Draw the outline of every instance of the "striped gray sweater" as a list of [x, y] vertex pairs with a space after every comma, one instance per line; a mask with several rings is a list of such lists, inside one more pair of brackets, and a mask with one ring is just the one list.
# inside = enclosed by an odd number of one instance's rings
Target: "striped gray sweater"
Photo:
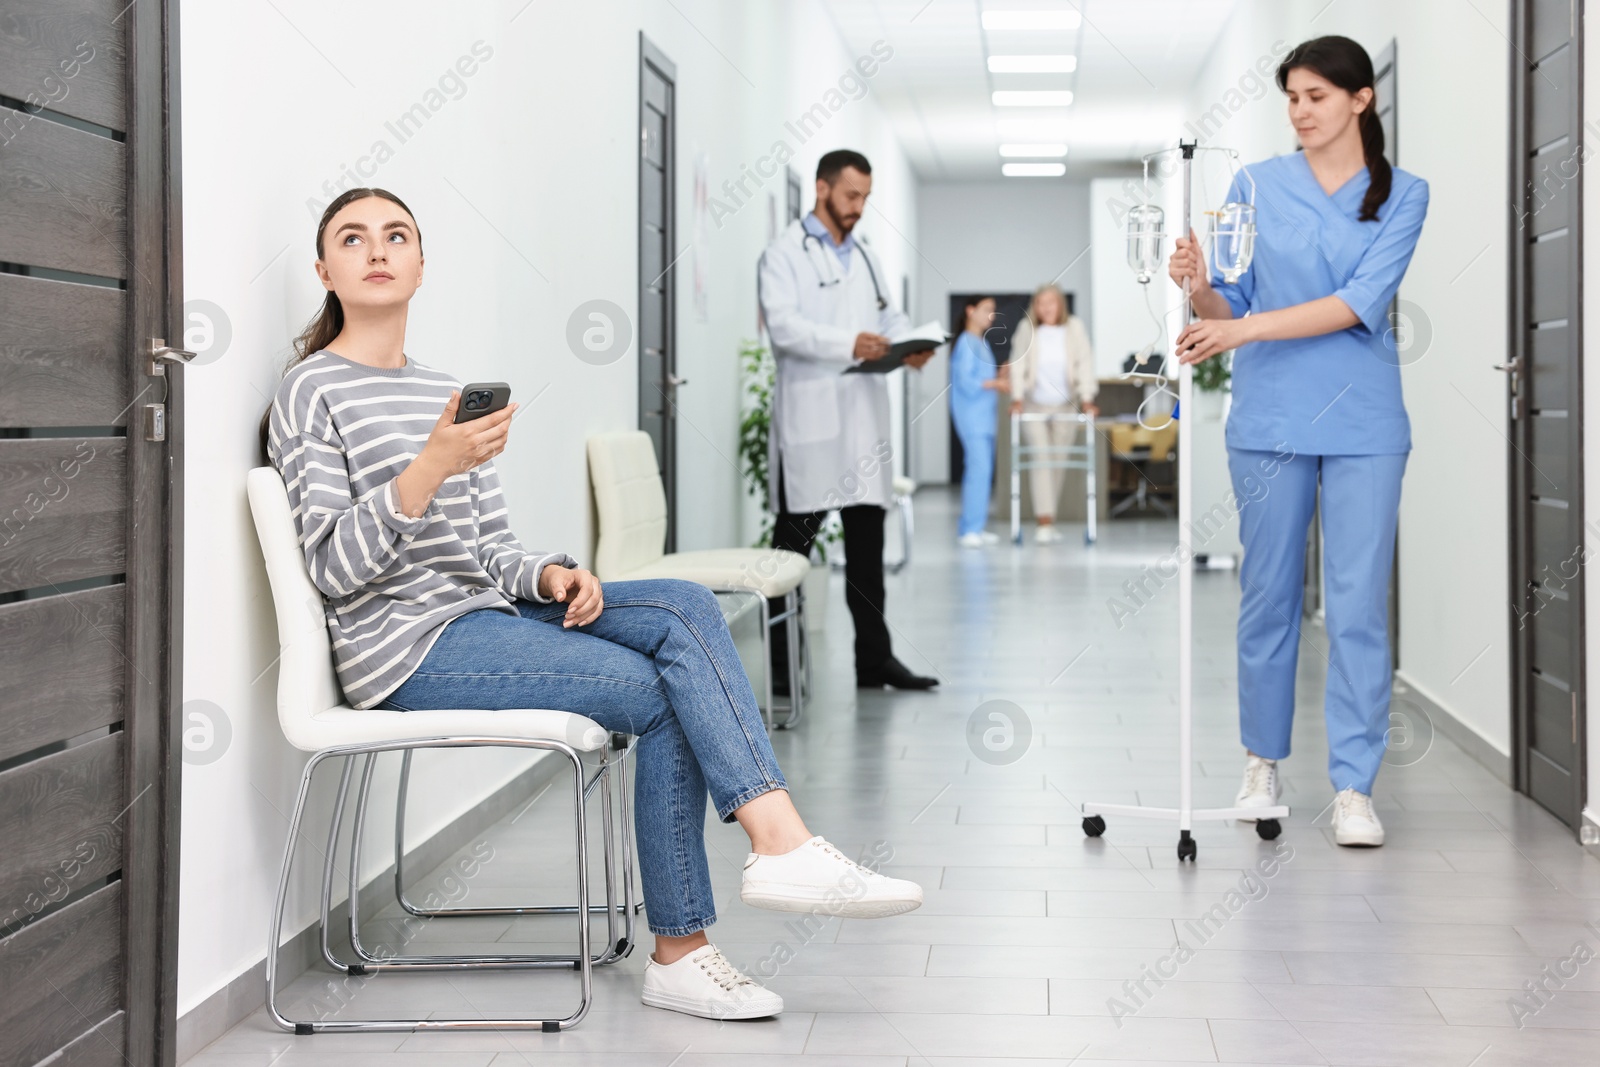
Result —
[[284, 478], [310, 576], [324, 596], [338, 678], [352, 707], [373, 708], [412, 674], [450, 619], [484, 607], [516, 615], [515, 599], [549, 602], [536, 589], [544, 565], [577, 566], [566, 553], [526, 552], [509, 529], [501, 487], [491, 461], [446, 480], [422, 517], [411, 518], [402, 513], [395, 479], [421, 450], [451, 391], [462, 388], [452, 377], [412, 361], [397, 369], [372, 368], [322, 349], [291, 368], [277, 390], [269, 418], [268, 455]]

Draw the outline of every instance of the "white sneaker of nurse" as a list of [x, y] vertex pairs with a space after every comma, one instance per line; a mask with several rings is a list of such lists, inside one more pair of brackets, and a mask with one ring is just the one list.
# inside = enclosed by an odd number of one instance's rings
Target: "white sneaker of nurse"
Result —
[[780, 911], [802, 912], [853, 918], [875, 918], [893, 916], [914, 910], [923, 903], [923, 889], [915, 882], [883, 876], [847, 858], [819, 835], [790, 852], [775, 856], [750, 853], [745, 864], [740, 899], [750, 906]]
[[1351, 788], [1347, 788], [1336, 795], [1333, 807], [1333, 825], [1336, 843], [1342, 846], [1363, 847], [1379, 847], [1385, 842], [1385, 831], [1372, 806], [1372, 798]]
[[1038, 527], [1035, 539], [1036, 544], [1047, 544], [1059, 542], [1062, 537], [1052, 524], [1045, 524]]
[[[1281, 798], [1281, 784], [1278, 779], [1276, 761], [1249, 754], [1247, 760], [1241, 787], [1235, 799], [1234, 807], [1251, 808], [1276, 806]], [[1258, 820], [1240, 818], [1240, 822], [1253, 822]]]
[[982, 530], [979, 534], [985, 544], [995, 544], [999, 543], [1001, 539], [999, 535], [987, 530]]
[[644, 1004], [710, 1019], [733, 1020], [764, 1018], [780, 1014], [784, 1008], [781, 996], [767, 989], [735, 968], [714, 945], [708, 944], [668, 965], [657, 963], [652, 956], [647, 962], [641, 999]]
[[981, 533], [974, 532], [972, 533], [964, 534], [958, 537], [958, 545], [963, 548], [972, 549], [983, 548], [988, 543]]

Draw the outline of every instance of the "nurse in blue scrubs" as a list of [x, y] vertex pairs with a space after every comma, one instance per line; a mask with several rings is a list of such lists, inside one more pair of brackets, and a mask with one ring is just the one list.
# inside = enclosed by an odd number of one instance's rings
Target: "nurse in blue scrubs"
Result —
[[964, 548], [979, 548], [998, 542], [998, 536], [986, 530], [994, 470], [998, 392], [1007, 389], [1007, 380], [998, 375], [994, 353], [985, 337], [995, 319], [995, 301], [989, 297], [973, 297], [965, 303], [963, 327], [952, 348], [950, 368], [950, 403], [952, 420], [963, 449], [963, 470], [960, 518], [958, 524], [958, 544]]
[[[1208, 274], [1194, 236], [1178, 242], [1169, 269], [1175, 283], [1190, 279], [1196, 320], [1177, 338], [1178, 359], [1191, 365], [1233, 349], [1233, 408], [1225, 431], [1230, 471], [1241, 509], [1242, 565], [1237, 657], [1241, 732], [1248, 756], [1238, 806], [1272, 806], [1281, 794], [1276, 763], [1290, 752], [1307, 531], [1321, 486], [1327, 628], [1331, 642], [1325, 700], [1335, 841], [1346, 846], [1381, 846], [1385, 835], [1370, 798], [1385, 749], [1392, 673], [1387, 627], [1387, 598], [1402, 479], [1411, 442], [1395, 343], [1386, 314], [1416, 247], [1429, 201], [1426, 182], [1385, 162], [1370, 58], [1358, 43], [1336, 35], [1304, 42], [1287, 54], [1275, 75], [1302, 150], [1248, 165], [1256, 186], [1257, 232], [1252, 267], [1234, 284]], [[1228, 199], [1248, 202], [1248, 182], [1239, 177]]]

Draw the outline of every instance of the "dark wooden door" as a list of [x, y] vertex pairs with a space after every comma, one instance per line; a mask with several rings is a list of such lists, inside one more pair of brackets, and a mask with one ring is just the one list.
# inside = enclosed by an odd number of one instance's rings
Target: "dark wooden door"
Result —
[[676, 389], [684, 383], [676, 375], [675, 317], [676, 305], [675, 119], [675, 65], [640, 33], [639, 70], [639, 279], [638, 300], [639, 330], [639, 426], [654, 442], [667, 504], [667, 552], [676, 549]]
[[[173, 1063], [177, 853], [178, 557], [176, 553], [179, 374], [151, 375], [146, 345], [179, 323], [176, 161], [173, 3], [156, 0], [0, 0], [0, 904], [0, 1067], [40, 1063], [166, 1065]], [[167, 440], [146, 441], [142, 426], [160, 405]]]
[[1581, 3], [1577, 0], [1515, 0], [1513, 7], [1511, 102], [1511, 188], [1515, 197], [1510, 228], [1510, 359], [1506, 362], [1509, 427], [1513, 761], [1516, 786], [1572, 827], [1579, 825], [1584, 795], [1584, 593], [1582, 575], [1586, 555], [1581, 438], [1582, 354], [1581, 199], [1584, 130], [1581, 109]]

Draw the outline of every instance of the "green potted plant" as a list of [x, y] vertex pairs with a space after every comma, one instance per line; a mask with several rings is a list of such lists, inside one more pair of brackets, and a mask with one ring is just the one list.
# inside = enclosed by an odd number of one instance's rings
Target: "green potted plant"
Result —
[[1232, 350], [1219, 354], [1195, 366], [1193, 382], [1196, 390], [1196, 406], [1198, 417], [1212, 421], [1220, 421], [1224, 408], [1226, 394], [1230, 391]]

